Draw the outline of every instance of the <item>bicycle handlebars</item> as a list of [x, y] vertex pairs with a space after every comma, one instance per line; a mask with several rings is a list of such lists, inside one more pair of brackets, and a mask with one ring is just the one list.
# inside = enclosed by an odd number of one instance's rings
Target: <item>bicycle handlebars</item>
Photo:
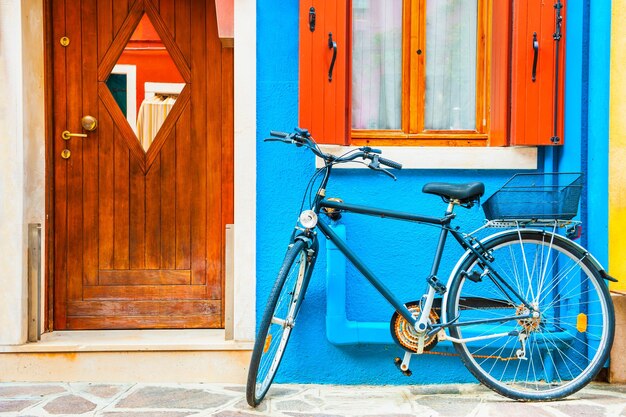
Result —
[[270, 131], [271, 138], [267, 138], [263, 141], [279, 141], [285, 143], [294, 144], [297, 146], [305, 146], [311, 150], [314, 154], [324, 160], [327, 165], [331, 165], [350, 162], [358, 158], [366, 159], [371, 161], [367, 166], [371, 169], [380, 171], [390, 176], [395, 180], [397, 178], [390, 172], [379, 165], [383, 165], [396, 169], [402, 169], [402, 164], [380, 156], [381, 150], [368, 147], [360, 147], [357, 152], [341, 157], [325, 153], [321, 151], [307, 129], [296, 128], [294, 133], [289, 133], [277, 131]]

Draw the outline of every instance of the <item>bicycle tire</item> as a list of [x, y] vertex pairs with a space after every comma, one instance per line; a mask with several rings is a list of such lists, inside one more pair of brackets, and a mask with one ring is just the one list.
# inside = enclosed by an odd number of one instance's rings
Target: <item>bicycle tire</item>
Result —
[[[540, 317], [495, 323], [450, 327], [450, 336], [457, 338], [494, 335], [503, 336], [454, 344], [468, 370], [483, 384], [504, 396], [520, 401], [549, 401], [566, 397], [581, 389], [594, 378], [606, 362], [613, 342], [615, 322], [613, 305], [606, 283], [587, 252], [569, 240], [558, 235], [538, 230], [524, 230], [506, 233], [492, 239], [485, 239], [484, 252], [491, 256], [494, 269], [510, 284], [539, 308]], [[527, 314], [529, 310], [516, 302], [513, 295], [502, 284], [496, 285], [492, 274], [478, 275], [485, 272], [475, 254], [470, 254], [458, 269], [450, 286], [446, 310], [447, 320], [458, 318], [458, 323], [485, 318], [501, 318]]]
[[[310, 273], [311, 260], [315, 254], [310, 254], [306, 243], [297, 239], [287, 252], [268, 300], [257, 334], [252, 354], [247, 381], [246, 392], [247, 403], [254, 408], [263, 400], [268, 391], [275, 376], [283, 356], [306, 290]], [[277, 317], [277, 315], [284, 315], [284, 319]]]

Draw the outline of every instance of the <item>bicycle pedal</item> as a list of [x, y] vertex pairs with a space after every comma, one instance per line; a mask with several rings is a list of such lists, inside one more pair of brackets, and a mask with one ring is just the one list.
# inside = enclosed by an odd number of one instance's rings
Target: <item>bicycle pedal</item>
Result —
[[440, 282], [437, 277], [433, 275], [427, 280], [428, 284], [434, 289], [437, 294], [442, 295], [447, 291], [447, 289], [446, 285]]
[[395, 358], [394, 359], [394, 363], [400, 372], [407, 377], [412, 375], [412, 371], [410, 369], [402, 370], [402, 365], [403, 361], [401, 358], [397, 357]]

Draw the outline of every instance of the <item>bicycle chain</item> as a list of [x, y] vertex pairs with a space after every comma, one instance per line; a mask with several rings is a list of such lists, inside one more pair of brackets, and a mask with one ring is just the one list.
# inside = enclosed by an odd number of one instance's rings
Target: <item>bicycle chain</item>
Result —
[[[397, 342], [407, 350], [411, 351], [415, 354], [416, 349], [415, 345], [416, 341], [406, 320], [396, 312], [392, 318], [392, 329], [396, 332], [394, 336]], [[461, 356], [457, 353], [443, 352], [432, 350], [438, 342], [438, 336], [433, 336], [428, 340], [422, 353], [426, 354], [444, 356]], [[473, 358], [486, 359], [495, 359], [503, 361], [520, 360], [515, 356], [505, 357], [490, 355], [472, 355]], [[418, 301], [405, 304], [410, 311], [414, 314], [419, 314], [420, 309]], [[430, 315], [431, 322], [438, 322], [440, 317], [438, 313], [441, 308], [432, 307]]]
[[[516, 357], [506, 357], [487, 355], [472, 355], [473, 358], [488, 359], [495, 359], [503, 361], [518, 360], [520, 359]], [[460, 354], [456, 353], [445, 352], [433, 351], [428, 351], [424, 350], [423, 354], [437, 355], [442, 356], [460, 356]]]

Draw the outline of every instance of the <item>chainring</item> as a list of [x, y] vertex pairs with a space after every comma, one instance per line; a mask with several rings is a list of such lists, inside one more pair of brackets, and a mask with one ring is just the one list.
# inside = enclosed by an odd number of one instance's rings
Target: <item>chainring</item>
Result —
[[[418, 348], [419, 337], [414, 327], [401, 315], [396, 311], [392, 316], [390, 323], [390, 328], [393, 339], [404, 349], [415, 354]], [[417, 318], [420, 311], [420, 301], [413, 301], [405, 304], [408, 310]], [[429, 315], [429, 321], [431, 324], [439, 322], [439, 316], [440, 306], [433, 305]], [[437, 336], [433, 335], [424, 341], [424, 351], [429, 351], [433, 349], [437, 343]]]

